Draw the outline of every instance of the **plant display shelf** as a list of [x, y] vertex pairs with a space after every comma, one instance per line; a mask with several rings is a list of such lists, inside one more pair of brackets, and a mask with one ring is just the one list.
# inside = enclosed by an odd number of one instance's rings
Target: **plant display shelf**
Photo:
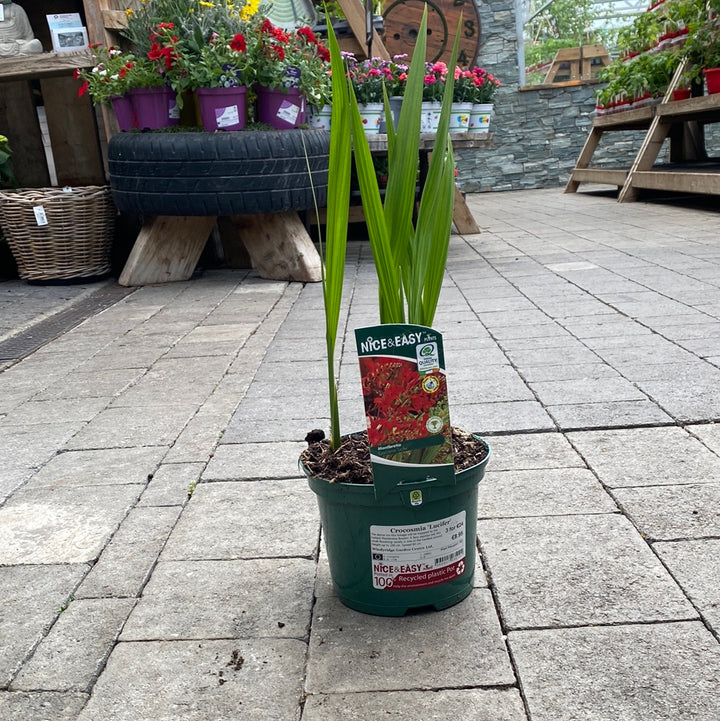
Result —
[[[631, 202], [636, 200], [641, 189], [720, 195], [720, 164], [714, 164], [708, 160], [704, 142], [704, 125], [720, 122], [720, 93], [677, 101], [670, 101], [673, 83], [670, 89], [661, 104], [593, 118], [592, 128], [565, 189], [568, 193], [576, 191], [581, 183], [596, 183], [616, 185], [620, 188], [619, 202]], [[590, 163], [602, 137], [610, 131], [645, 131], [643, 143], [628, 168], [592, 168]], [[666, 139], [670, 139], [670, 164], [654, 165]]]

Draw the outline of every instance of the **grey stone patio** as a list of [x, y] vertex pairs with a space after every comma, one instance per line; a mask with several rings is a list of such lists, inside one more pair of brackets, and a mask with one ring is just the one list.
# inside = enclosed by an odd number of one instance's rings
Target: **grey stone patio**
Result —
[[[720, 709], [720, 211], [676, 202], [619, 205], [607, 194], [533, 190], [467, 197], [482, 233], [453, 237], [436, 327], [445, 333], [452, 423], [485, 436], [494, 450], [478, 501], [478, 566], [473, 594], [448, 610], [394, 619], [364, 615], [342, 606], [331, 587], [316, 502], [296, 464], [307, 430], [327, 426], [321, 287], [259, 279], [252, 271], [212, 270], [185, 282], [119, 292], [112, 281], [59, 288], [0, 282], [0, 718], [4, 721], [371, 721], [388, 718], [410, 721], [717, 721]], [[364, 427], [353, 328], [377, 323], [371, 254], [365, 242], [349, 247], [343, 312], [339, 394], [345, 432]]]

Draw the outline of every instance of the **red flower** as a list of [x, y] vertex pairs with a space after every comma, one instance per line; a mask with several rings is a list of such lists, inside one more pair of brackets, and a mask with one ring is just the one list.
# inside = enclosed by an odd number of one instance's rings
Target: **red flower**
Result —
[[328, 62], [331, 60], [329, 50], [322, 45], [318, 45], [317, 50], [319, 56], [323, 61]]
[[308, 43], [314, 44], [318, 44], [316, 37], [313, 32], [311, 28], [307, 26], [304, 26], [297, 29], [297, 34], [304, 38]]
[[230, 47], [232, 51], [239, 52], [246, 52], [246, 42], [245, 37], [241, 34], [236, 34], [232, 39], [230, 43]]
[[265, 18], [261, 24], [260, 31], [269, 35], [275, 27], [273, 25], [269, 19]]
[[75, 80], [79, 80], [81, 71], [79, 68], [75, 68], [73, 72], [73, 77]]
[[78, 90], [78, 97], [82, 97], [88, 90], [89, 84], [87, 80], [85, 80], [82, 84]]

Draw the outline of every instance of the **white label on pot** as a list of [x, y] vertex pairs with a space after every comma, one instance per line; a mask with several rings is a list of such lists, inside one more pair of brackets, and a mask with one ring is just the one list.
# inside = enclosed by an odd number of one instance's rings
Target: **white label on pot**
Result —
[[217, 128], [222, 128], [239, 124], [239, 113], [237, 104], [232, 106], [221, 108], [215, 110]]
[[48, 225], [48, 222], [44, 206], [34, 206], [33, 209], [37, 225], [42, 226]]
[[5, 20], [5, 18], [4, 5], [0, 4], [0, 22], [4, 22]]
[[404, 590], [424, 588], [444, 583], [463, 574], [465, 570], [466, 528], [466, 514], [464, 510], [447, 518], [414, 525], [398, 526], [371, 525], [370, 538], [373, 587], [377, 589]]
[[276, 114], [277, 118], [289, 124], [295, 124], [301, 109], [300, 107], [286, 100], [283, 100]]

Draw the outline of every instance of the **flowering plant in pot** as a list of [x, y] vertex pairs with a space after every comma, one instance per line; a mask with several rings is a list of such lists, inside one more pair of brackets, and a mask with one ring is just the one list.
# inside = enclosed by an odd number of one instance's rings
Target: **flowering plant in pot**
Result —
[[236, 33], [230, 37], [220, 33], [214, 33], [209, 40], [199, 48], [197, 54], [192, 55], [192, 60], [187, 67], [188, 84], [192, 89], [203, 88], [227, 88], [252, 85], [252, 69], [247, 51], [245, 36], [241, 33]]
[[389, 64], [381, 58], [373, 57], [359, 62], [350, 54], [346, 72], [349, 78], [358, 103], [365, 105], [375, 103], [383, 103], [385, 85], [391, 78]]
[[255, 72], [255, 82], [259, 85], [272, 89], [283, 89], [296, 88], [312, 99], [316, 86], [326, 85], [325, 78], [329, 69], [329, 52], [307, 25], [288, 32], [274, 25], [270, 20], [257, 15], [250, 22], [246, 34], [249, 55]]
[[426, 63], [425, 68], [425, 74], [423, 80], [423, 90], [422, 99], [428, 101], [442, 101], [444, 90], [448, 73], [448, 68], [446, 64], [441, 61], [431, 63]]
[[501, 82], [491, 74], [481, 67], [476, 66], [471, 69], [472, 77], [472, 91], [470, 99], [475, 104], [493, 103], [496, 90], [501, 86]]
[[[489, 447], [479, 438], [451, 428], [444, 396], [445, 382], [441, 335], [431, 328], [440, 293], [449, 244], [454, 198], [454, 159], [448, 130], [453, 89], [452, 74], [446, 81], [439, 127], [426, 179], [414, 222], [427, 16], [425, 10], [409, 73], [397, 130], [388, 122], [388, 178], [383, 202], [351, 79], [347, 77], [336, 39], [330, 31], [333, 91], [323, 283], [330, 407], [330, 437], [325, 439], [323, 430], [308, 433], [309, 448], [301, 455], [301, 466], [317, 497], [332, 579], [340, 600], [353, 609], [380, 615], [401, 615], [412, 608], [429, 606], [440, 609], [458, 602], [471, 593], [474, 570], [477, 488], [489, 456]], [[335, 355], [345, 262], [351, 170], [353, 156], [378, 280], [379, 326], [357, 330], [368, 432], [341, 436], [335, 368]], [[422, 431], [420, 442], [407, 445], [394, 433]], [[468, 467], [457, 465], [466, 450]], [[398, 537], [407, 542], [403, 552], [397, 546]], [[364, 352], [376, 348], [394, 348], [390, 351]], [[456, 450], [455, 467], [448, 459]], [[378, 437], [390, 441], [380, 447]], [[407, 564], [397, 560], [405, 552]]]
[[119, 48], [98, 43], [91, 43], [89, 47], [94, 57], [95, 64], [91, 69], [75, 69], [73, 75], [76, 80], [82, 81], [78, 91], [78, 96], [89, 94], [94, 104], [101, 104], [110, 105], [112, 98], [125, 96], [135, 82], [133, 75], [135, 59], [132, 54], [122, 52]]
[[474, 98], [476, 93], [475, 80], [475, 76], [471, 69], [466, 68], [456, 67], [454, 73], [454, 84], [453, 101], [457, 103], [474, 102]]

